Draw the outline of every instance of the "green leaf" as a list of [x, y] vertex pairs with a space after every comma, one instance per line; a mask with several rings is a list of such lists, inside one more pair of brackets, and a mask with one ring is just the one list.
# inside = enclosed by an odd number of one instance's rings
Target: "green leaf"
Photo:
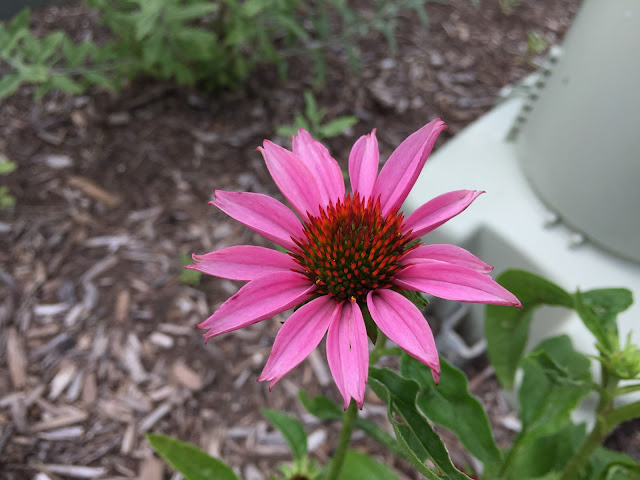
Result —
[[60, 89], [62, 91], [72, 94], [77, 94], [82, 93], [85, 89], [83, 86], [73, 80], [69, 77], [65, 75], [52, 75], [50, 78], [50, 83], [52, 87]]
[[561, 471], [582, 443], [586, 437], [586, 429], [584, 424], [576, 425], [568, 422], [559, 430], [552, 434], [535, 438], [520, 448], [511, 468], [514, 480], [542, 477], [552, 471]]
[[203, 451], [191, 444], [183, 442], [167, 436], [159, 434], [147, 434], [146, 438], [157, 453], [175, 469], [181, 473], [188, 480], [240, 480], [230, 467], [220, 460], [210, 456]]
[[168, 5], [166, 15], [168, 21], [173, 22], [183, 22], [191, 20], [195, 20], [208, 14], [218, 11], [219, 5], [215, 3], [207, 2], [199, 2], [191, 5], [173, 4]]
[[485, 312], [485, 332], [489, 357], [496, 371], [496, 375], [503, 386], [508, 389], [513, 388], [513, 383], [516, 370], [523, 353], [527, 341], [529, 326], [534, 311], [541, 305], [555, 305], [573, 308], [573, 299], [571, 295], [558, 286], [541, 277], [522, 270], [507, 270], [497, 278], [497, 282], [515, 295], [521, 302], [524, 308], [520, 309], [505, 306], [487, 305]]
[[619, 346], [619, 341], [617, 323], [617, 315], [631, 306], [633, 302], [633, 296], [631, 291], [622, 288], [595, 289], [585, 292], [576, 292], [574, 296], [574, 307], [585, 325], [593, 334], [596, 338], [600, 347], [609, 353], [617, 350]]
[[0, 210], [4, 210], [14, 206], [16, 202], [16, 198], [10, 192], [9, 188], [6, 186], [0, 186]]
[[595, 480], [640, 480], [640, 464], [630, 457], [620, 452], [614, 451], [600, 446], [590, 458], [589, 467], [589, 478]]
[[287, 442], [293, 454], [294, 459], [301, 459], [307, 456], [307, 437], [302, 423], [284, 413], [275, 410], [263, 408], [261, 412], [269, 421], [275, 427], [280, 431]]
[[35, 59], [36, 62], [44, 62], [50, 58], [53, 54], [57, 52], [63, 41], [65, 37], [64, 32], [58, 30], [51, 33], [40, 40], [41, 49]]
[[[301, 402], [309, 412], [318, 418], [323, 419], [341, 419], [343, 415], [343, 410], [335, 402], [324, 396], [317, 396], [310, 400], [304, 391], [300, 391], [299, 396]], [[356, 427], [364, 432], [387, 449], [397, 455], [408, 459], [406, 454], [395, 439], [375, 423], [358, 416], [356, 420]]]
[[[412, 462], [422, 473], [432, 478], [438, 478], [433, 472], [426, 467], [424, 453], [428, 453], [434, 463], [444, 474], [444, 478], [456, 480], [469, 480], [467, 476], [455, 468], [451, 462], [447, 451], [439, 436], [435, 433], [427, 420], [416, 408], [416, 398], [419, 388], [416, 382], [404, 378], [389, 369], [379, 369], [371, 367], [369, 371], [369, 384], [373, 390], [388, 406], [388, 416], [396, 434], [397, 440], [406, 448]], [[393, 419], [393, 413], [398, 414], [406, 424], [397, 424]]]
[[582, 376], [576, 377], [574, 372], [570, 371], [569, 369], [555, 361], [546, 351], [535, 351], [526, 357], [526, 360], [536, 364], [544, 373], [547, 379], [554, 384], [582, 388], [592, 388], [593, 386], [589, 379]]
[[8, 30], [9, 34], [13, 36], [20, 31], [28, 30], [29, 26], [30, 18], [30, 13], [31, 13], [29, 8], [23, 8], [14, 18], [9, 25]]
[[3, 175], [11, 173], [16, 170], [17, 166], [17, 164], [7, 159], [4, 155], [0, 154], [0, 175]]
[[46, 81], [49, 77], [49, 73], [48, 68], [44, 65], [28, 65], [22, 64], [18, 66], [19, 74], [23, 81], [35, 83], [41, 83]]
[[85, 74], [85, 78], [90, 84], [95, 85], [106, 90], [111, 90], [113, 91], [118, 90], [118, 84], [116, 80], [98, 72], [88, 71]]
[[[523, 378], [519, 392], [520, 416], [522, 420], [522, 430], [520, 437], [533, 437], [550, 434], [561, 428], [564, 424], [570, 420], [570, 413], [577, 405], [592, 389], [588, 386], [591, 380], [590, 363], [588, 357], [574, 350], [569, 337], [565, 335], [547, 339], [540, 343], [528, 357], [523, 360]], [[539, 352], [543, 352], [558, 365], [562, 365], [572, 382], [558, 382], [557, 378], [551, 380], [547, 371], [539, 362]]]
[[20, 75], [16, 73], [6, 73], [0, 77], [0, 99], [8, 97], [14, 93], [20, 86], [22, 79]]
[[386, 465], [375, 460], [363, 453], [349, 449], [346, 454], [343, 466], [339, 476], [339, 480], [353, 480], [357, 479], [376, 480], [397, 480], [398, 478]]
[[325, 124], [320, 127], [320, 136], [323, 138], [328, 138], [333, 137], [339, 135], [349, 128], [359, 122], [358, 118], [354, 116], [342, 116], [331, 121]]
[[420, 387], [416, 402], [421, 411], [433, 422], [449, 429], [455, 433], [466, 448], [477, 458], [484, 463], [498, 464], [502, 458], [500, 451], [495, 443], [486, 412], [478, 400], [469, 393], [467, 379], [464, 373], [450, 364], [444, 358], [440, 356], [441, 374], [439, 385], [435, 384], [429, 367], [404, 353], [401, 358], [401, 372], [403, 376], [417, 382]]
[[139, 3], [141, 8], [138, 12], [129, 14], [135, 19], [135, 31], [136, 39], [139, 41], [145, 38], [154, 30], [161, 28], [161, 23], [159, 19], [164, 9], [164, 0], [145, 0]]
[[313, 415], [320, 419], [337, 419], [342, 417], [343, 413], [342, 409], [337, 404], [327, 397], [320, 395], [311, 399], [310, 400], [305, 392], [301, 390], [299, 393], [299, 398], [304, 407]]

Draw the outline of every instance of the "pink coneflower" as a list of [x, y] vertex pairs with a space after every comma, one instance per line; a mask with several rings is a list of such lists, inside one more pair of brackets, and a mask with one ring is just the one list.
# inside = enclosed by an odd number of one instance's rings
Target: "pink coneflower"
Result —
[[432, 332], [422, 313], [401, 291], [413, 290], [456, 301], [520, 306], [518, 299], [488, 276], [492, 268], [464, 249], [451, 245], [422, 245], [416, 241], [464, 210], [483, 192], [462, 190], [446, 193], [431, 200], [405, 218], [400, 208], [414, 184], [440, 132], [447, 127], [437, 118], [407, 138], [392, 154], [378, 175], [379, 154], [375, 131], [356, 142], [349, 155], [349, 171], [352, 193], [346, 193], [341, 169], [326, 148], [302, 128], [293, 140], [293, 153], [267, 140], [260, 150], [273, 179], [297, 215], [279, 201], [263, 194], [216, 191], [213, 204], [227, 214], [285, 249], [288, 253], [257, 246], [234, 246], [200, 256], [194, 255], [195, 263], [187, 267], [210, 275], [248, 282], [210, 317], [197, 326], [207, 330], [206, 339], [253, 324], [302, 304], [284, 323], [277, 335], [266, 365], [258, 380], [271, 381], [270, 388], [312, 352], [327, 332], [327, 356], [330, 369], [347, 407], [352, 397], [362, 408], [368, 372], [369, 348], [363, 313], [367, 309], [378, 328], [405, 351], [429, 367], [436, 382], [439, 378], [440, 365]]

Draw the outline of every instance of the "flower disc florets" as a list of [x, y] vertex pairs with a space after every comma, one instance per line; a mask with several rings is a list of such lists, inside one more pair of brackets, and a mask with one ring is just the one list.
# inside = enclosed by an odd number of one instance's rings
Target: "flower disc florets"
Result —
[[301, 272], [318, 286], [316, 293], [320, 295], [330, 295], [337, 301], [352, 299], [364, 304], [369, 291], [377, 289], [390, 287], [396, 273], [404, 267], [397, 262], [414, 239], [411, 232], [402, 233], [403, 215], [397, 211], [384, 216], [381, 212], [380, 201], [371, 199], [365, 201], [356, 193], [321, 210], [318, 216], [310, 216], [308, 221], [304, 224], [304, 239], [295, 240], [298, 247], [291, 255], [302, 268]]

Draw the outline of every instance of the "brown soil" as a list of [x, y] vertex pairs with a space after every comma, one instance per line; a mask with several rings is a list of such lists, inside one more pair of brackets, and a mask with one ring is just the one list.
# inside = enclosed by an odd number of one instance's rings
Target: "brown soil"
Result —
[[[51, 95], [36, 103], [28, 87], [0, 103], [0, 152], [18, 164], [17, 172], [1, 178], [17, 198], [16, 208], [0, 213], [0, 478], [9, 479], [33, 478], [37, 471], [49, 472], [51, 478], [78, 478], [80, 466], [90, 467], [85, 478], [176, 478], [152, 453], [143, 435], [149, 431], [165, 433], [195, 443], [236, 467], [246, 479], [266, 479], [280, 461], [288, 459], [286, 448], [259, 413], [262, 407], [280, 408], [302, 419], [315, 439], [314, 457], [325, 462], [335, 441], [336, 426], [307, 416], [295, 398], [301, 386], [310, 394], [337, 395], [320, 349], [269, 393], [266, 385], [255, 381], [263, 367], [281, 317], [210, 341], [206, 348], [193, 325], [203, 320], [239, 286], [230, 281], [204, 277], [196, 288], [180, 282], [181, 254], [203, 253], [234, 244], [268, 244], [206, 203], [215, 189], [277, 193], [256, 149], [265, 137], [287, 145], [274, 131], [303, 109], [302, 91], [310, 86], [309, 64], [298, 58], [288, 80], [281, 81], [270, 69], [262, 69], [242, 92], [214, 98], [165, 84], [135, 82], [118, 95], [96, 92], [81, 96]], [[408, 13], [399, 32], [400, 54], [391, 59], [383, 37], [372, 35], [359, 45], [362, 67], [360, 76], [352, 74], [339, 54], [329, 54], [329, 81], [315, 96], [330, 118], [355, 113], [361, 121], [350, 132], [326, 141], [335, 157], [345, 161], [354, 139], [376, 127], [384, 159], [405, 136], [439, 115], [450, 125], [444, 141], [491, 107], [499, 90], [532, 71], [535, 58], [527, 52], [527, 31], [534, 31], [553, 44], [561, 38], [577, 9], [579, 0], [529, 0], [505, 15], [495, 1], [485, 0], [478, 10], [464, 0], [455, 0], [446, 5], [428, 4], [431, 28], [427, 31]], [[62, 27], [77, 35], [94, 27], [94, 18], [77, 4], [36, 11], [33, 22], [37, 32]], [[496, 380], [474, 369], [476, 391], [489, 410], [499, 442], [504, 445], [512, 434], [503, 424], [510, 411], [497, 392]], [[384, 424], [385, 410], [371, 395], [363, 414]], [[407, 478], [418, 478], [405, 463], [380, 453]], [[357, 433], [354, 446], [379, 451]], [[468, 466], [470, 459], [452, 447], [455, 462]]]

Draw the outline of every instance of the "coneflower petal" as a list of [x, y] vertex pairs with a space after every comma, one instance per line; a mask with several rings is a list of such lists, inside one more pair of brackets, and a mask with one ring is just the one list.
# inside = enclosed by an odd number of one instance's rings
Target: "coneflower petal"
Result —
[[351, 398], [355, 399], [359, 407], [362, 409], [368, 373], [369, 355], [367, 334], [361, 309], [355, 301], [346, 300], [340, 303], [340, 313], [335, 316], [328, 329], [326, 345], [328, 363], [336, 384], [344, 399], [344, 410], [348, 408]]
[[496, 282], [488, 275], [464, 266], [449, 264], [442, 262], [424, 262], [407, 266], [396, 274], [394, 284], [404, 289], [413, 290], [427, 293], [441, 298], [463, 302], [471, 302], [521, 307], [520, 303], [514, 295]]
[[383, 216], [400, 208], [417, 179], [431, 151], [440, 132], [447, 128], [442, 119], [436, 119], [426, 125], [403, 141], [391, 155], [383, 167], [376, 181], [373, 191], [374, 198], [380, 197]]
[[371, 133], [363, 136], [358, 139], [351, 150], [349, 157], [349, 173], [352, 191], [359, 194], [366, 202], [370, 198], [378, 175], [379, 159], [379, 152], [377, 139], [375, 133], [377, 129], [373, 129]]
[[403, 229], [406, 232], [411, 230], [413, 235], [418, 236], [423, 236], [440, 226], [466, 209], [484, 191], [464, 190], [460, 190], [450, 192], [437, 196], [421, 206], [406, 218]]
[[209, 203], [217, 207], [231, 217], [268, 239], [289, 250], [296, 247], [291, 237], [297, 238], [302, 234], [303, 228], [301, 222], [292, 211], [279, 201], [266, 195], [256, 193], [234, 192], [229, 192], [217, 190], [215, 194], [215, 200]]
[[261, 277], [248, 283], [219, 307], [217, 311], [205, 321], [196, 326], [202, 329], [210, 329], [203, 336], [207, 339], [225, 333], [248, 326], [273, 316], [305, 301], [310, 297], [315, 287], [303, 275], [293, 272], [278, 272], [270, 275]]
[[339, 308], [335, 301], [327, 296], [321, 296], [304, 305], [294, 312], [285, 322], [277, 334], [275, 341], [267, 362], [258, 380], [263, 381], [270, 381], [270, 390], [287, 373], [300, 363], [315, 349], [322, 339], [334, 317], [339, 314]]
[[318, 180], [318, 186], [322, 194], [322, 199], [321, 206], [325, 208], [331, 203], [334, 203], [343, 198], [345, 193], [345, 188], [344, 181], [341, 169], [338, 163], [330, 154], [326, 147], [319, 142], [313, 139], [309, 132], [303, 129], [299, 129], [298, 135], [293, 137], [292, 142], [292, 148], [293, 152], [308, 168], [311, 172]]
[[288, 255], [279, 251], [259, 246], [248, 246], [244, 245], [229, 247], [202, 255], [193, 255], [194, 263], [185, 267], [210, 275], [233, 280], [248, 281], [254, 280], [262, 276], [276, 272], [289, 271], [298, 267], [295, 261]]
[[322, 191], [317, 184], [324, 179], [316, 179], [306, 164], [290, 151], [265, 139], [263, 147], [259, 149], [263, 156], [267, 167], [274, 181], [284, 196], [305, 222], [309, 215], [317, 215], [319, 208], [327, 201], [322, 196]]
[[418, 308], [409, 300], [397, 292], [387, 289], [370, 291], [367, 300], [367, 305], [374, 321], [384, 334], [406, 352], [426, 365], [431, 369], [434, 380], [437, 384], [440, 376], [440, 364], [433, 334], [425, 318]]
[[405, 265], [430, 261], [437, 261], [464, 266], [482, 273], [488, 273], [492, 271], [493, 267], [487, 264], [474, 255], [462, 248], [454, 245], [444, 244], [431, 244], [427, 245], [421, 245], [404, 254], [400, 260], [400, 264]]

